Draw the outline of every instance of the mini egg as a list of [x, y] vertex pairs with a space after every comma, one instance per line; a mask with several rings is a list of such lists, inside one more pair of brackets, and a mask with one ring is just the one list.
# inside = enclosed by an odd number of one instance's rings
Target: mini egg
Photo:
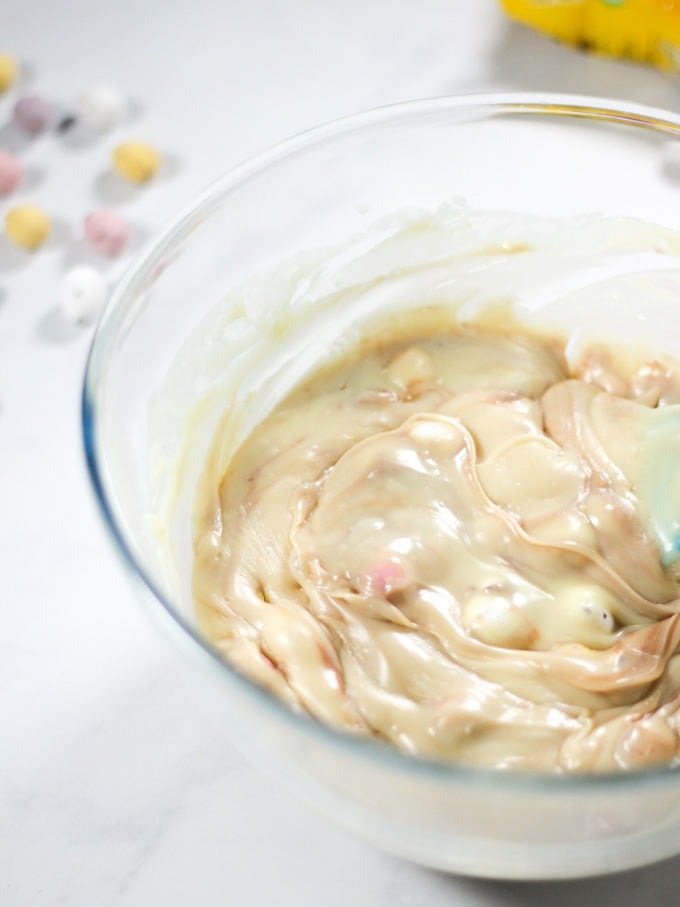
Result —
[[0, 53], [0, 94], [6, 92], [15, 81], [17, 73], [17, 65], [15, 60], [10, 56], [4, 53]]
[[103, 275], [95, 268], [89, 265], [78, 265], [68, 270], [63, 276], [59, 291], [59, 304], [64, 315], [68, 321], [84, 325], [92, 323], [98, 318], [106, 302], [108, 294], [108, 284]]
[[93, 86], [86, 91], [79, 99], [77, 105], [77, 111], [84, 124], [98, 131], [103, 132], [112, 128], [124, 118], [127, 110], [127, 103], [123, 94], [114, 87], [102, 84]]
[[142, 183], [151, 179], [157, 172], [161, 162], [160, 154], [151, 146], [142, 142], [131, 141], [117, 146], [113, 153], [113, 163], [115, 171], [124, 178], [132, 182]]
[[490, 594], [480, 591], [471, 594], [463, 604], [463, 619], [469, 635], [490, 646], [515, 649], [529, 648], [537, 636], [536, 630], [523, 613], [521, 608], [514, 606], [506, 596]]
[[8, 152], [0, 149], [0, 195], [4, 195], [10, 193], [20, 183], [23, 173], [23, 167], [20, 160], [15, 156]]
[[587, 584], [577, 585], [572, 584], [560, 592], [557, 598], [552, 617], [554, 628], [559, 628], [560, 638], [555, 642], [573, 641], [594, 649], [611, 644], [614, 635], [618, 628], [615, 612], [617, 608], [616, 598], [611, 592], [600, 586]]
[[21, 130], [30, 135], [37, 135], [45, 131], [50, 125], [53, 118], [50, 106], [44, 99], [36, 96], [24, 96], [16, 102], [13, 112], [13, 120]]
[[119, 253], [129, 239], [130, 230], [127, 221], [115, 211], [109, 210], [99, 210], [91, 212], [84, 220], [84, 234], [86, 239], [95, 250], [101, 254], [109, 256], [114, 256]]
[[416, 346], [408, 348], [391, 361], [387, 369], [387, 374], [390, 380], [401, 390], [405, 390], [417, 383], [431, 381], [435, 376], [435, 367], [430, 355], [423, 349]]
[[42, 209], [28, 205], [16, 206], [8, 211], [5, 217], [5, 225], [7, 236], [12, 242], [21, 247], [30, 250], [37, 249], [48, 237], [51, 227], [50, 219]]

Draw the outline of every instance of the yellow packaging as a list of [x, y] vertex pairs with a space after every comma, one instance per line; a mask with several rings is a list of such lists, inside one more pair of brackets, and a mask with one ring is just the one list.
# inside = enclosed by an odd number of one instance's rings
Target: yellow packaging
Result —
[[680, 71], [680, 0], [501, 0], [506, 12], [515, 19], [570, 44], [612, 56], [632, 58], [640, 62], [650, 63], [666, 70]]

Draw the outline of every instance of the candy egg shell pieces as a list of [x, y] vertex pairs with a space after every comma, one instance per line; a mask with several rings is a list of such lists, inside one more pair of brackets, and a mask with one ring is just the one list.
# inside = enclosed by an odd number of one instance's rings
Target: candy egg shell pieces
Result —
[[15, 81], [17, 73], [17, 65], [14, 59], [6, 53], [0, 53], [0, 94], [6, 92]]
[[23, 173], [23, 167], [20, 161], [17, 157], [6, 151], [0, 149], [0, 195], [4, 195], [10, 193], [20, 183]]
[[119, 123], [124, 117], [127, 111], [127, 102], [123, 94], [114, 87], [105, 85], [95, 85], [86, 91], [79, 99], [77, 106], [77, 114], [84, 124], [98, 131], [107, 131]]
[[52, 111], [48, 103], [42, 98], [35, 96], [26, 96], [19, 99], [16, 103], [13, 110], [13, 120], [22, 131], [30, 135], [37, 135], [45, 131], [51, 124], [53, 117]]
[[94, 249], [102, 255], [111, 256], [118, 254], [128, 241], [130, 232], [129, 226], [125, 219], [115, 211], [105, 210], [98, 210], [90, 213], [85, 219], [83, 227], [85, 238]]
[[144, 143], [132, 141], [117, 146], [113, 153], [113, 165], [116, 172], [124, 178], [132, 182], [142, 183], [151, 179], [159, 169], [161, 161], [160, 155], [156, 149], [149, 145]]
[[28, 250], [37, 249], [47, 238], [51, 229], [51, 222], [46, 213], [39, 208], [27, 204], [10, 209], [5, 216], [5, 227], [7, 236], [14, 244]]
[[59, 304], [63, 314], [69, 322], [85, 325], [92, 323], [99, 317], [108, 297], [108, 284], [104, 276], [94, 267], [87, 265], [79, 265], [68, 270], [62, 278], [59, 290]]

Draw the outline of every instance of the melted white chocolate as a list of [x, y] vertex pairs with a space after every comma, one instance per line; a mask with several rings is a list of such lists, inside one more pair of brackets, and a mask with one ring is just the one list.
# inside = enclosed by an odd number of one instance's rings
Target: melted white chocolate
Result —
[[223, 472], [217, 437], [199, 497], [195, 529], [194, 596], [201, 628], [228, 660], [290, 704], [330, 724], [385, 739], [408, 752], [480, 766], [579, 771], [638, 767], [677, 760], [680, 750], [679, 586], [668, 550], [669, 519], [660, 516], [654, 466], [667, 433], [679, 422], [680, 366], [666, 357], [626, 366], [603, 348], [587, 347], [569, 368], [562, 343], [523, 332], [443, 325], [440, 333], [420, 336], [415, 318], [407, 333], [366, 346], [307, 380], [252, 432]]

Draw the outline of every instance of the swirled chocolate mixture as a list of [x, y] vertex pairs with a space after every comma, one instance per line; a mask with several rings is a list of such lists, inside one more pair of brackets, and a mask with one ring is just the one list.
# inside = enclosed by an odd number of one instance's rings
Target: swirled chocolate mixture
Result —
[[603, 347], [585, 350], [570, 370], [561, 342], [520, 333], [460, 328], [371, 346], [307, 381], [250, 435], [223, 475], [208, 467], [199, 499], [195, 537], [194, 591], [201, 628], [227, 660], [290, 704], [329, 724], [387, 740], [406, 752], [462, 763], [503, 768], [588, 771], [638, 767], [675, 761], [680, 753], [680, 589], [674, 545], [655, 511], [655, 500], [667, 497], [656, 480], [675, 475], [664, 458], [664, 439], [680, 434], [680, 366], [664, 356], [625, 366]]

